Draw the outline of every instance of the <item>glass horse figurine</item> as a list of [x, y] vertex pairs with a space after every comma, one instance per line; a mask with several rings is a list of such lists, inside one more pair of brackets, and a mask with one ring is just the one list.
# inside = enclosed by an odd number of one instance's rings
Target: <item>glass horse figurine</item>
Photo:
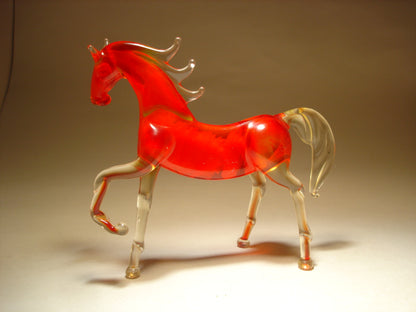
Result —
[[333, 163], [335, 148], [334, 136], [328, 123], [321, 114], [311, 108], [297, 108], [275, 115], [263, 115], [252, 117], [229, 125], [212, 125], [198, 122], [186, 104], [197, 99], [205, 92], [203, 86], [196, 91], [187, 90], [180, 83], [193, 72], [195, 65], [193, 59], [182, 69], [171, 67], [169, 61], [179, 49], [181, 38], [176, 38], [172, 46], [165, 50], [157, 49], [136, 43], [123, 41], [111, 43], [106, 39], [104, 48], [99, 51], [90, 45], [89, 49], [95, 62], [91, 85], [91, 100], [93, 104], [105, 106], [110, 103], [111, 99], [108, 93], [121, 78], [127, 79], [136, 93], [140, 105], [137, 158], [131, 162], [111, 167], [100, 172], [94, 181], [94, 193], [90, 209], [92, 219], [110, 233], [124, 235], [129, 230], [124, 223], [114, 225], [99, 208], [103, 200], [110, 181], [117, 179], [140, 178], [140, 185], [137, 203], [137, 218], [130, 259], [126, 274], [126, 278], [137, 278], [140, 274], [139, 262], [144, 246], [144, 236], [156, 178], [161, 167], [189, 177], [210, 180], [229, 179], [249, 175], [252, 185], [252, 192], [245, 224], [242, 234], [237, 243], [238, 247], [245, 248], [249, 246], [249, 235], [256, 222], [257, 209], [265, 190], [266, 178], [288, 189], [295, 205], [300, 237], [300, 249], [299, 268], [303, 270], [313, 270], [313, 263], [310, 256], [311, 233], [306, 217], [302, 184], [289, 170], [291, 155], [291, 138], [288, 127], [293, 128], [302, 141], [310, 146], [312, 151], [312, 159], [309, 190], [314, 197], [318, 197], [318, 192]]

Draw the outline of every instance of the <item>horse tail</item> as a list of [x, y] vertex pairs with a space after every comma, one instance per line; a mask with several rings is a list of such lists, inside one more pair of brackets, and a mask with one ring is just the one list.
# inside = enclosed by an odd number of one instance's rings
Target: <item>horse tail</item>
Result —
[[282, 118], [289, 126], [293, 128], [303, 142], [311, 147], [312, 156], [311, 163], [311, 168], [309, 186], [309, 191], [313, 197], [318, 197], [320, 188], [323, 184], [324, 180], [328, 174], [334, 161], [335, 151], [335, 141], [333, 133], [329, 124], [325, 118], [318, 112], [309, 108], [297, 108], [284, 112]]

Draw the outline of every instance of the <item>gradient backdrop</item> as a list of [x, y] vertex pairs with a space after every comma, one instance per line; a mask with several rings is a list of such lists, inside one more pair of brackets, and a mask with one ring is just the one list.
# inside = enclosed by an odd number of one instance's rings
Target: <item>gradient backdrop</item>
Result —
[[[288, 311], [414, 311], [416, 286], [415, 241], [416, 234], [415, 187], [416, 22], [414, 1], [40, 1], [16, 0], [14, 65], [10, 89], [1, 114], [0, 203], [0, 310], [5, 311], [107, 311], [111, 309], [151, 311], [227, 311], [235, 310]], [[108, 107], [96, 107], [89, 102], [89, 88], [93, 62], [86, 48], [91, 43], [100, 48], [107, 36], [111, 41], [131, 40], [159, 48], [167, 48], [176, 36], [182, 36], [182, 48], [171, 63], [181, 68], [191, 57], [197, 61], [196, 71], [183, 84], [191, 90], [205, 85], [206, 94], [189, 107], [202, 122], [222, 124], [265, 113], [275, 114], [291, 108], [304, 106], [315, 108], [327, 118], [333, 128], [337, 144], [336, 164], [317, 201], [307, 196], [307, 211], [313, 234], [312, 255], [317, 265], [313, 272], [303, 272], [297, 269], [298, 244], [296, 219], [288, 192], [270, 182], [252, 236], [253, 249], [239, 250], [234, 244], [243, 227], [251, 187], [248, 178], [217, 182], [193, 180], [163, 170], [158, 178], [147, 234], [142, 277], [131, 282], [123, 278], [129, 255], [131, 235], [116, 237], [103, 231], [91, 221], [88, 213], [94, 177], [101, 169], [135, 159], [138, 108], [135, 96], [127, 81], [120, 82], [111, 93], [113, 100]], [[102, 209], [116, 222], [124, 221], [133, 227], [138, 180], [115, 181], [110, 187]], [[0, 6], [1, 40], [0, 90], [2, 95], [6, 87], [10, 53], [12, 11], [10, 1], [2, 1]], [[307, 184], [310, 156], [306, 146], [295, 139], [292, 170]]]

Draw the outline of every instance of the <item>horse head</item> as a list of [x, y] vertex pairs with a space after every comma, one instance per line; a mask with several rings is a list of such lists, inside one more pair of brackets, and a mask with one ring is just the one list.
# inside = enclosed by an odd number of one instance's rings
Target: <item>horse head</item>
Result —
[[90, 98], [92, 103], [97, 105], [104, 106], [111, 102], [111, 97], [107, 94], [113, 87], [123, 76], [118, 70], [109, 57], [106, 53], [106, 49], [109, 44], [108, 39], [105, 39], [105, 44], [102, 50], [98, 51], [96, 48], [91, 45], [88, 48], [94, 60], [95, 64], [92, 76], [91, 85], [91, 96]]

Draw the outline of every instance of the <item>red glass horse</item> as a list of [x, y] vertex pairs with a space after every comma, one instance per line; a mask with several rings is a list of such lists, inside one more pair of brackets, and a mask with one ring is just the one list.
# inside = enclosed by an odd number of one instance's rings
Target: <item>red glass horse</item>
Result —
[[125, 224], [113, 225], [100, 208], [110, 180], [140, 177], [140, 187], [137, 204], [138, 211], [130, 261], [126, 274], [126, 278], [135, 278], [140, 275], [139, 262], [144, 245], [145, 228], [150, 207], [155, 180], [161, 167], [189, 177], [209, 180], [235, 178], [249, 174], [253, 187], [244, 230], [238, 241], [238, 247], [249, 247], [249, 235], [256, 221], [257, 208], [264, 193], [266, 177], [276, 183], [288, 188], [295, 204], [300, 236], [300, 254], [299, 267], [304, 270], [311, 270], [313, 265], [310, 255], [310, 246], [311, 234], [306, 218], [302, 183], [288, 170], [291, 156], [291, 139], [288, 127], [294, 128], [302, 141], [312, 147], [312, 165], [310, 179], [310, 191], [315, 198], [333, 162], [335, 148], [333, 134], [327, 121], [317, 112], [308, 108], [299, 108], [275, 115], [260, 115], [228, 125], [211, 125], [197, 121], [186, 104], [202, 96], [204, 90], [202, 86], [198, 91], [191, 91], [184, 88], [180, 83], [192, 73], [196, 63], [192, 60], [182, 70], [172, 67], [169, 62], [179, 48], [181, 38], [176, 38], [172, 46], [165, 50], [156, 49], [132, 42], [116, 42], [109, 44], [107, 39], [104, 48], [100, 51], [89, 45], [89, 49], [95, 62], [91, 85], [91, 102], [97, 105], [108, 105], [111, 99], [108, 93], [119, 80], [124, 78], [129, 81], [137, 96], [140, 108], [137, 159], [129, 163], [108, 168], [99, 173], [95, 179], [94, 196], [91, 205], [91, 215], [93, 220], [111, 233], [123, 235], [129, 230]]

